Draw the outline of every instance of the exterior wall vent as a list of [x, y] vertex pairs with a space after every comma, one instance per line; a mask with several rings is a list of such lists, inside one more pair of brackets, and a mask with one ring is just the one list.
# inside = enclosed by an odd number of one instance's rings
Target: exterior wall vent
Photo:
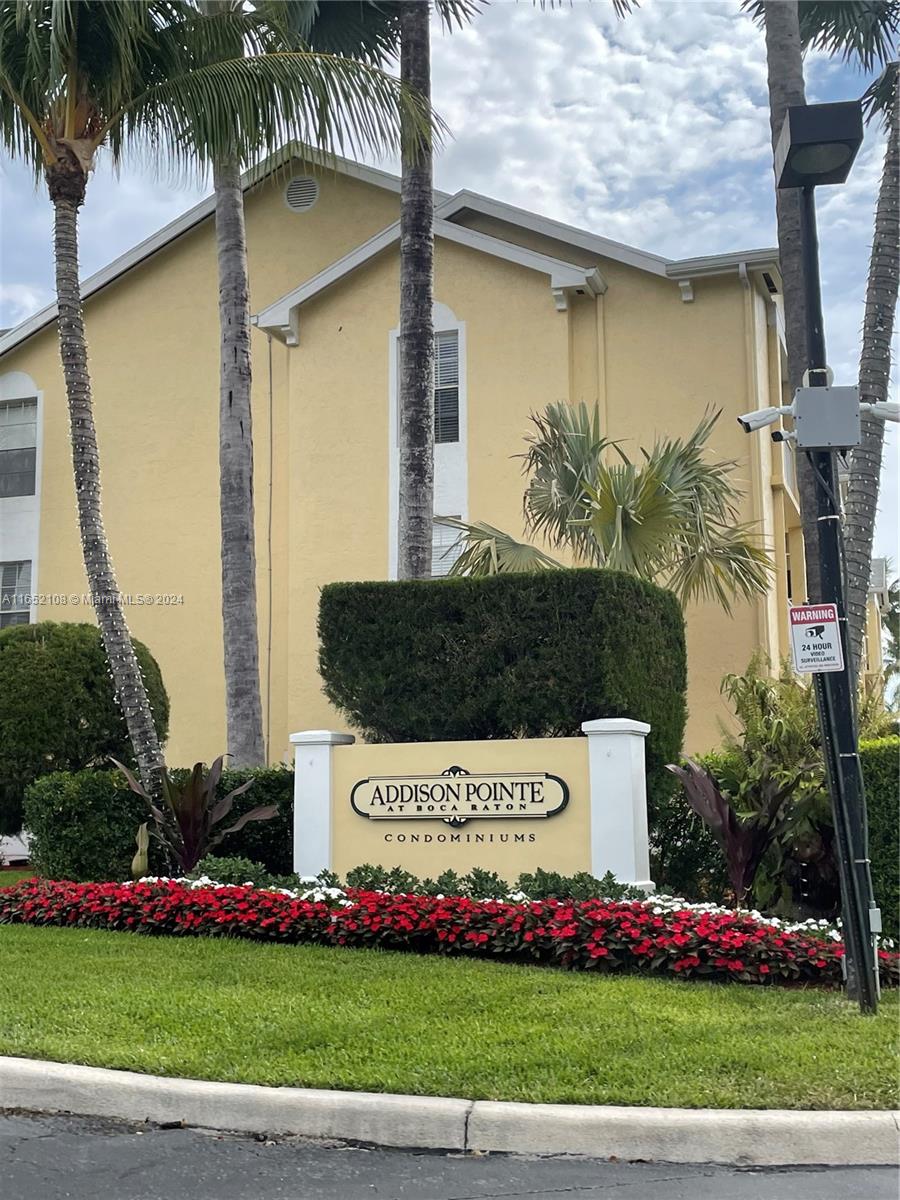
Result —
[[317, 180], [308, 176], [298, 176], [290, 180], [286, 186], [284, 195], [287, 206], [293, 211], [298, 213], [307, 211], [316, 203], [319, 193], [319, 186]]

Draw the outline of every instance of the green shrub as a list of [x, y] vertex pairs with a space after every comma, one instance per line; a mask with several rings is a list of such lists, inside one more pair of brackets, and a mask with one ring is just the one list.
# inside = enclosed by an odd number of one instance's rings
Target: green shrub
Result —
[[[134, 763], [125, 723], [117, 705], [99, 629], [89, 624], [41, 622], [33, 625], [11, 626], [0, 631], [0, 835], [18, 832], [22, 824], [22, 804], [25, 790], [36, 778], [57, 771], [78, 771], [93, 766], [106, 766], [110, 755]], [[169, 704], [158, 666], [146, 647], [135, 641], [135, 647], [161, 742], [168, 732]]]
[[[118, 770], [87, 770], [75, 773], [53, 773], [33, 783], [26, 793], [25, 824], [34, 837], [32, 856], [39, 873], [49, 877], [96, 881], [129, 879], [138, 825], [148, 818], [146, 802], [132, 792]], [[220, 798], [252, 776], [253, 786], [234, 800], [230, 821], [261, 804], [277, 804], [277, 816], [264, 822], [252, 822], [228, 837], [216, 849], [222, 852], [203, 861], [242, 859], [255, 863], [272, 876], [281, 877], [292, 874], [292, 821], [293, 773], [283, 767], [223, 771], [216, 793]], [[172, 864], [167, 862], [156, 840], [151, 838], [150, 873], [178, 873]], [[171, 771], [172, 777], [184, 778], [186, 770]]]
[[490, 577], [395, 582], [330, 584], [323, 589], [319, 612], [320, 668], [326, 695], [368, 739], [378, 742], [453, 740], [578, 735], [584, 720], [629, 716], [652, 725], [646, 748], [649, 778], [662, 779], [665, 765], [680, 753], [685, 721], [686, 663], [682, 612], [673, 594], [628, 575], [606, 570], [574, 569]]
[[[25, 823], [31, 835], [31, 862], [40, 875], [50, 878], [83, 881], [126, 880], [131, 877], [131, 863], [136, 851], [135, 835], [140, 824], [147, 819], [146, 805], [128, 786], [118, 772], [87, 769], [79, 772], [59, 772], [37, 779], [26, 791], [24, 806]], [[165, 869], [156, 845], [151, 840], [149, 870], [153, 875]]]
[[223, 771], [216, 795], [223, 796], [249, 779], [253, 779], [253, 786], [236, 798], [228, 820], [234, 821], [245, 812], [260, 805], [277, 805], [276, 816], [262, 822], [251, 822], [242, 829], [228, 836], [213, 852], [212, 857], [242, 857], [257, 863], [274, 876], [285, 876], [293, 873], [293, 771], [286, 767], [235, 769]]
[[204, 876], [223, 884], [239, 885], [251, 884], [256, 887], [265, 888], [288, 886], [294, 884], [291, 879], [271, 875], [261, 864], [240, 856], [215, 856], [211, 854], [201, 859], [193, 870], [189, 873], [188, 878], [197, 879]]
[[869, 822], [869, 844], [875, 901], [881, 908], [885, 934], [895, 938], [900, 937], [900, 863], [897, 858], [900, 845], [900, 827], [898, 791], [898, 767], [900, 763], [900, 737], [894, 736], [860, 743], [860, 756], [865, 784]]

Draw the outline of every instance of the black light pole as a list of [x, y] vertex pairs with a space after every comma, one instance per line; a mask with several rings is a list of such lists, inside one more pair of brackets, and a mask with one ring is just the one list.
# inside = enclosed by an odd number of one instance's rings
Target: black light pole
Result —
[[[815, 600], [837, 604], [844, 663], [844, 670], [814, 674], [826, 775], [832, 802], [841, 883], [843, 928], [848, 984], [855, 990], [862, 1013], [875, 1013], [878, 1004], [877, 965], [871, 927], [871, 911], [875, 908], [870, 872], [865, 794], [859, 756], [845, 600], [838, 475], [833, 450], [808, 450], [808, 456], [816, 481], [816, 511], [820, 568], [820, 594]], [[862, 116], [859, 102], [789, 107], [775, 153], [776, 187], [802, 189], [800, 233], [807, 321], [807, 386], [825, 388], [828, 384], [816, 223], [815, 186], [845, 181], [862, 139]]]

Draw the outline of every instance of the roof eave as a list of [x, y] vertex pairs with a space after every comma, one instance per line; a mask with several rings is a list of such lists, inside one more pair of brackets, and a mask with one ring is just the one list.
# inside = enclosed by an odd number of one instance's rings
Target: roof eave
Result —
[[[215, 210], [215, 195], [210, 195], [163, 227], [87, 278], [81, 285], [81, 296], [84, 301], [212, 215]], [[293, 159], [327, 168], [333, 168], [346, 175], [399, 194], [401, 181], [397, 176], [336, 155], [330, 156], [293, 140], [242, 175], [242, 191], [248, 191]], [[5, 333], [0, 339], [0, 358], [53, 322], [58, 314], [57, 303], [53, 302]], [[435, 205], [443, 203], [450, 198], [448, 193], [434, 190]]]
[[777, 249], [765, 248], [673, 261], [666, 268], [666, 275], [675, 280], [699, 278], [705, 276], [728, 274], [739, 272], [742, 266], [745, 270], [770, 270], [780, 275]]
[[[582, 292], [596, 296], [606, 292], [607, 284], [597, 266], [586, 267], [566, 262], [435, 216], [434, 236], [505, 260], [546, 275], [558, 309], [564, 309], [568, 292]], [[346, 278], [399, 240], [399, 222], [394, 222], [343, 257], [253, 316], [253, 323], [259, 328], [289, 345], [298, 344], [299, 307], [339, 281]]]

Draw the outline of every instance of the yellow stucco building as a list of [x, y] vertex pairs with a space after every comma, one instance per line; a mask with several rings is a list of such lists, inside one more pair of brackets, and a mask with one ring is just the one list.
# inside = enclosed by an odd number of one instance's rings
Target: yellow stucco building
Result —
[[[740, 412], [783, 401], [779, 277], [775, 251], [763, 249], [674, 262], [468, 192], [436, 195], [435, 324], [438, 339], [436, 511], [520, 532], [523, 479], [518, 459], [530, 413], [555, 400], [598, 402], [606, 434], [636, 447], [662, 433], [687, 434], [709, 405], [724, 410], [711, 442], [716, 455], [737, 459], [745, 496], [743, 519], [756, 521], [778, 564], [770, 594], [727, 615], [713, 604], [698, 605], [687, 613], [690, 683], [687, 749], [700, 751], [717, 743], [726, 711], [718, 692], [723, 673], [742, 670], [758, 647], [775, 660], [787, 651], [786, 607], [804, 597], [803, 556], [791, 453], [765, 436], [746, 437], [733, 418]], [[399, 180], [351, 162], [315, 169], [288, 155], [247, 183], [246, 212], [253, 313], [255, 482], [261, 681], [269, 761], [285, 759], [292, 730], [345, 726], [321, 693], [317, 670], [316, 614], [319, 589], [326, 581], [389, 578], [395, 570], [397, 518], [396, 389]], [[225, 749], [218, 511], [218, 310], [213, 206], [208, 199], [85, 282], [86, 319], [102, 467], [103, 504], [108, 537], [132, 632], [149, 646], [160, 664], [172, 703], [168, 758], [175, 764], [210, 758]], [[70, 601], [85, 592], [53, 306], [0, 338], [0, 444], [10, 452], [0, 507], [0, 547], [4, 592], [43, 597], [25, 612], [4, 608], [3, 620], [92, 620], [90, 606]], [[442, 546], [436, 544], [436, 571], [447, 570]]]

